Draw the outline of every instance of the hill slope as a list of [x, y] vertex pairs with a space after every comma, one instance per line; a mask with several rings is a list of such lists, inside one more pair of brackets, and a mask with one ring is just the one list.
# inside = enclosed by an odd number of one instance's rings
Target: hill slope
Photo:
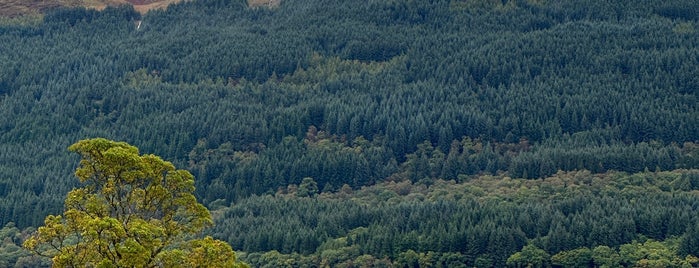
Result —
[[[357, 188], [387, 180], [429, 183], [437, 178], [464, 181], [481, 174], [505, 174], [519, 178], [544, 178], [557, 172], [588, 169], [597, 174], [611, 170], [631, 172], [699, 168], [699, 134], [697, 21], [678, 9], [693, 1], [647, 4], [632, 0], [610, 3], [583, 4], [573, 0], [549, 5], [518, 1], [474, 7], [463, 1], [346, 1], [330, 6], [319, 0], [300, 0], [271, 9], [253, 9], [244, 1], [199, 0], [178, 3], [161, 12], [138, 13], [132, 5], [97, 10], [69, 9], [47, 13], [38, 24], [0, 26], [0, 191], [0, 223], [11, 221], [22, 227], [39, 224], [45, 214], [61, 209], [63, 196], [73, 185], [72, 168], [77, 162], [64, 148], [82, 138], [99, 136], [128, 142], [191, 170], [197, 178], [197, 193], [204, 203], [231, 202], [250, 195], [268, 193], [312, 177], [321, 189], [333, 191], [345, 184]], [[140, 28], [134, 24], [135, 18], [143, 19]]]
[[81, 7], [92, 8], [100, 10], [108, 6], [116, 6], [128, 4], [133, 5], [135, 9], [143, 14], [150, 10], [164, 8], [171, 4], [183, 1], [184, 0], [4, 0], [0, 2], [0, 16], [13, 17], [30, 14], [42, 13], [47, 10], [54, 9], [60, 7]]
[[[609, 230], [628, 230], [669, 243], [679, 236], [699, 237], [696, 224], [699, 157], [699, 23], [693, 0], [553, 1], [426, 1], [302, 0], [289, 1], [274, 9], [252, 8], [243, 0], [201, 0], [176, 3], [163, 10], [142, 15], [131, 4], [99, 10], [82, 8], [54, 10], [32, 24], [0, 24], [0, 154], [0, 224], [14, 222], [18, 228], [40, 225], [46, 214], [62, 210], [65, 194], [77, 183], [72, 173], [79, 160], [65, 149], [79, 139], [99, 137], [126, 141], [191, 171], [196, 177], [196, 196], [209, 207], [235, 206], [221, 211], [251, 226], [261, 226], [254, 217], [279, 208], [271, 195], [293, 196], [299, 211], [315, 213], [313, 195], [323, 193], [371, 195], [367, 200], [380, 200], [395, 217], [384, 217], [379, 209], [367, 215], [352, 204], [336, 203], [354, 214], [328, 206], [325, 224], [312, 214], [294, 221], [306, 225], [294, 237], [273, 226], [273, 233], [251, 233], [234, 244], [251, 252], [314, 253], [331, 257], [340, 250], [365, 259], [362, 254], [408, 260], [411, 255], [437, 250], [464, 259], [469, 266], [490, 261], [501, 267], [518, 247], [530, 242], [552, 254], [581, 247], [593, 250], [603, 238], [615, 238], [607, 244], [620, 246], [642, 236]], [[422, 220], [413, 217], [414, 226], [403, 225], [410, 215], [457, 208], [462, 201], [485, 220], [478, 226], [473, 219], [455, 217], [454, 226], [421, 225]], [[497, 178], [506, 199], [531, 194], [534, 199], [523, 199], [522, 210], [479, 193], [492, 181], [478, 178]], [[454, 205], [433, 203], [423, 188], [440, 191], [453, 188]], [[554, 212], [546, 225], [527, 218], [523, 211]], [[558, 203], [560, 210], [532, 206], [540, 196]], [[480, 201], [492, 204], [497, 219], [476, 211]], [[238, 240], [233, 228], [222, 223], [216, 234]], [[685, 239], [686, 251], [699, 256], [699, 241]], [[396, 189], [389, 191], [361, 191], [362, 187], [384, 184]], [[358, 216], [340, 230], [335, 222], [347, 215]], [[600, 186], [587, 191], [555, 196], [591, 184]], [[623, 218], [594, 213], [608, 211], [638, 216]], [[578, 226], [580, 219], [602, 219], [597, 223]], [[322, 223], [327, 233], [306, 234]], [[572, 174], [573, 179], [555, 182], [558, 175]], [[473, 234], [482, 234], [478, 244], [469, 244]], [[681, 203], [687, 206], [670, 213], [668, 208]], [[273, 223], [292, 227], [292, 221]], [[515, 227], [520, 218], [527, 228]], [[425, 213], [423, 219], [440, 219]], [[617, 203], [624, 194], [629, 202]]]

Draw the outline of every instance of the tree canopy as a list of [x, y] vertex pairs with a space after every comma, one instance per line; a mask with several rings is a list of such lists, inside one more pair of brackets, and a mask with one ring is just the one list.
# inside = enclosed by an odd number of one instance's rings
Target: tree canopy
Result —
[[[79, 139], [96, 136], [137, 144], [141, 150], [160, 156], [196, 176], [194, 196], [211, 210], [217, 225], [211, 234], [238, 249], [237, 258], [257, 267], [281, 267], [303, 258], [317, 267], [387, 263], [412, 266], [430, 260], [438, 267], [505, 266], [513, 253], [512, 265], [584, 263], [614, 267], [647, 260], [620, 250], [621, 245], [659, 241], [684, 262], [699, 254], [699, 172], [699, 15], [697, 1], [597, 0], [431, 0], [427, 1], [305, 0], [283, 1], [277, 8], [249, 8], [243, 0], [190, 0], [142, 15], [129, 6], [89, 9], [54, 9], [37, 18], [0, 22], [0, 227], [12, 222], [21, 234], [7, 235], [0, 246], [0, 263], [29, 263], [36, 260], [14, 250], [49, 214], [60, 215], [66, 194], [81, 183], [70, 175], [78, 157], [64, 149]], [[186, 256], [197, 243], [176, 243]], [[444, 191], [450, 199], [428, 198]], [[75, 234], [66, 239], [68, 245], [77, 245]], [[487, 185], [501, 185], [490, 195]], [[67, 223], [65, 214], [56, 222]]]
[[101, 138], [78, 141], [68, 149], [83, 156], [75, 174], [83, 186], [69, 192], [65, 201], [65, 212], [61, 215], [50, 215], [46, 217], [44, 225], [23, 244], [26, 248], [40, 255], [51, 257], [55, 267], [81, 267], [88, 266], [111, 267], [241, 267], [245, 265], [236, 262], [235, 254], [227, 243], [208, 237], [199, 240], [190, 238], [214, 223], [208, 209], [198, 202], [194, 195], [194, 178], [188, 171], [175, 169], [174, 165], [152, 154], [140, 155], [137, 148], [124, 142], [116, 142]]
[[169, 160], [197, 176], [195, 194], [205, 206], [220, 199], [228, 203], [313, 178], [319, 189], [335, 190], [345, 184], [355, 189], [385, 180], [457, 179], [482, 174], [542, 179], [559, 171], [588, 170], [598, 174], [611, 170], [630, 172], [699, 168], [698, 70], [699, 34], [691, 0], [652, 2], [636, 0], [614, 1], [373, 1], [351, 0], [330, 4], [321, 0], [285, 1], [276, 8], [248, 8], [243, 0], [190, 0], [142, 15], [129, 6], [111, 7], [99, 11], [82, 8], [52, 10], [32, 23], [0, 22], [0, 164], [0, 226], [12, 220], [19, 229], [41, 225], [46, 215], [61, 212], [64, 195], [75, 186], [66, 167], [75, 161], [63, 149], [80, 138], [97, 136], [127, 141]]

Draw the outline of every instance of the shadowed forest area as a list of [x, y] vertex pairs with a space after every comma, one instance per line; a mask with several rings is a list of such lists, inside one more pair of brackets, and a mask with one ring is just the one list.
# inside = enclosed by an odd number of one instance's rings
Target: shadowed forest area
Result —
[[[212, 211], [217, 224], [209, 233], [229, 242], [251, 266], [313, 265], [338, 267], [387, 266], [483, 267], [513, 265], [608, 266], [658, 265], [697, 265], [699, 252], [697, 216], [699, 152], [699, 4], [694, 1], [554, 1], [538, 0], [486, 1], [436, 0], [355, 1], [289, 0], [270, 7], [250, 8], [245, 0], [194, 0], [141, 14], [131, 6], [108, 7], [101, 11], [82, 8], [51, 9], [39, 17], [1, 19], [0, 28], [0, 224], [5, 224], [2, 261], [16, 263], [35, 261], [17, 246], [31, 229], [41, 225], [46, 214], [62, 211], [65, 194], [78, 184], [72, 173], [80, 160], [65, 149], [80, 139], [99, 137], [128, 142], [192, 172], [196, 179], [196, 197]], [[629, 253], [647, 250], [665, 253], [652, 257]]]

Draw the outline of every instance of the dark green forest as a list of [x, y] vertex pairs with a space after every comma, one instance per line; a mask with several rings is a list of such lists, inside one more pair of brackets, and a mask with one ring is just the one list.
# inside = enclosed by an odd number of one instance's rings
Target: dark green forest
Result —
[[[247, 254], [240, 256], [256, 267], [420, 267], [502, 267], [507, 266], [620, 267], [689, 267], [699, 265], [699, 235], [697, 207], [699, 203], [699, 172], [683, 170], [671, 172], [651, 172], [632, 174], [613, 172], [593, 175], [589, 171], [561, 172], [545, 179], [529, 180], [490, 176], [482, 176], [465, 183], [437, 180], [431, 186], [407, 181], [383, 183], [353, 191], [348, 185], [333, 193], [318, 193], [307, 183], [278, 192], [274, 195], [253, 196], [230, 206], [217, 208], [218, 225], [211, 231]], [[537, 249], [538, 254], [527, 254], [527, 247]]]
[[252, 266], [426, 266], [466, 266], [543, 265], [633, 266], [649, 258], [623, 255], [655, 247], [667, 250], [671, 265], [697, 264], [699, 252], [699, 178], [699, 2], [687, 0], [658, 1], [446, 0], [335, 1], [285, 0], [276, 8], [250, 8], [241, 0], [193, 0], [141, 15], [130, 6], [109, 7], [102, 11], [79, 8], [51, 10], [38, 19], [3, 19], [0, 23], [0, 224], [6, 225], [1, 258], [8, 263], [31, 261], [14, 247], [31, 228], [41, 225], [45, 215], [62, 211], [65, 194], [77, 184], [72, 173], [80, 160], [65, 149], [82, 138], [101, 137], [128, 142], [194, 173], [197, 198], [216, 213], [215, 237], [228, 241]]

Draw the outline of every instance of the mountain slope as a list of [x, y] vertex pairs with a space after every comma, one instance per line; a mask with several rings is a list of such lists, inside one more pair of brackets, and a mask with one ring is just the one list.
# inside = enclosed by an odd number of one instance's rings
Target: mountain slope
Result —
[[[646, 5], [638, 1], [580, 3], [572, 0], [548, 5], [512, 0], [508, 6], [472, 7], [456, 1], [343, 1], [332, 5], [320, 0], [296, 0], [273, 9], [251, 8], [244, 1], [199, 0], [183, 2], [142, 16], [130, 6], [97, 10], [68, 9], [47, 13], [38, 24], [0, 26], [0, 184], [0, 223], [11, 221], [22, 227], [39, 224], [45, 214], [62, 208], [62, 199], [74, 182], [70, 168], [77, 162], [64, 148], [82, 138], [99, 136], [129, 142], [189, 169], [197, 177], [197, 194], [205, 204], [234, 201], [255, 194], [264, 194], [313, 177], [321, 190], [333, 191], [345, 184], [357, 188], [386, 180], [430, 183], [434, 179], [466, 180], [480, 174], [504, 174], [520, 178], [544, 178], [557, 172], [586, 169], [596, 173], [616, 170], [631, 172], [699, 168], [699, 134], [697, 22], [673, 12], [688, 2], [670, 6]], [[142, 18], [141, 28], [133, 22]]]

